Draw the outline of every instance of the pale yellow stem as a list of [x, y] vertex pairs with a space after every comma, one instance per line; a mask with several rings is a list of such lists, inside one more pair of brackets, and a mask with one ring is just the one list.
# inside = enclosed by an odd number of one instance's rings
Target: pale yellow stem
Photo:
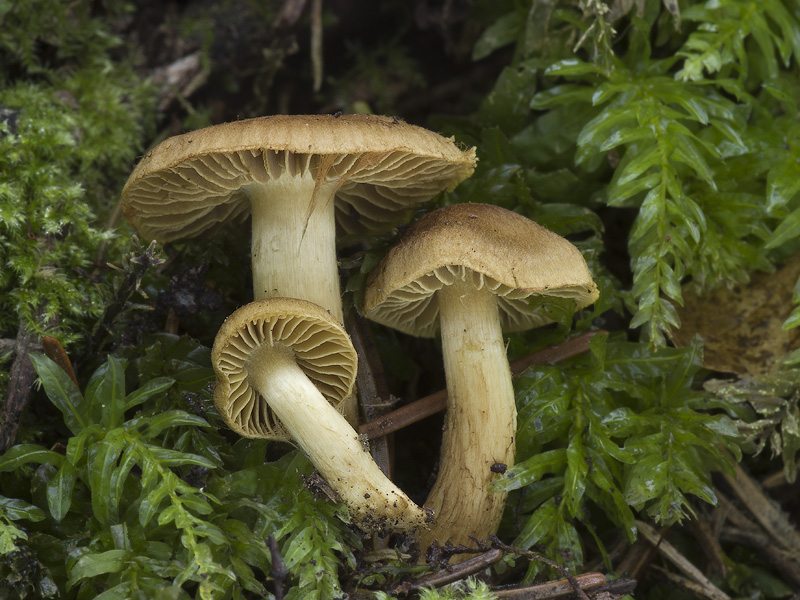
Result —
[[250, 385], [257, 390], [280, 419], [295, 441], [307, 455], [316, 468], [349, 509], [356, 522], [364, 529], [378, 531], [410, 531], [423, 526], [428, 518], [426, 512], [415, 504], [383, 474], [353, 429], [340, 413], [335, 410], [298, 366], [291, 351], [282, 345], [269, 346], [265, 345], [253, 352], [246, 365]]
[[516, 410], [511, 376], [501, 330], [496, 298], [489, 290], [476, 288], [471, 281], [458, 280], [438, 292], [442, 346], [448, 395], [438, 477], [424, 506], [435, 510], [435, 521], [430, 530], [419, 533], [418, 538], [422, 552], [436, 539], [440, 543], [471, 544], [470, 535], [483, 539], [496, 532], [504, 509], [506, 493], [490, 493], [487, 486], [497, 475], [491, 469], [496, 462], [512, 466], [515, 454]]
[[[252, 263], [255, 300], [276, 297], [287, 297], [307, 300], [325, 308], [342, 324], [343, 318], [336, 253], [334, 200], [335, 184], [322, 183], [314, 196], [315, 180], [309, 172], [304, 175], [284, 176], [264, 184], [251, 184], [247, 189], [252, 208]], [[312, 196], [314, 204], [311, 210]]]
[[[264, 184], [250, 184], [247, 189], [252, 209], [252, 269], [255, 300], [277, 297], [295, 298], [310, 301], [326, 309], [340, 323], [344, 323], [336, 251], [334, 197], [337, 183], [322, 182], [315, 192], [316, 181], [309, 171], [302, 175], [280, 177]], [[355, 426], [359, 423], [357, 401], [354, 393], [340, 408], [347, 420]]]

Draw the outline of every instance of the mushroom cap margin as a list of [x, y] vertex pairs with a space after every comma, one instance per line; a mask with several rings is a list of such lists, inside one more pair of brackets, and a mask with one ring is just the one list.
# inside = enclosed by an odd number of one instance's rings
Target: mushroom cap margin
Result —
[[[357, 372], [357, 355], [346, 332], [326, 310], [311, 302], [289, 298], [272, 298], [252, 302], [239, 308], [226, 319], [217, 334], [212, 350], [212, 365], [218, 378], [213, 397], [218, 411], [229, 427], [244, 437], [289, 441], [291, 437], [257, 392], [249, 386], [244, 368], [249, 352], [268, 344], [282, 344], [293, 352], [299, 366], [325, 397], [337, 408], [352, 394]], [[251, 402], [249, 413], [251, 417], [255, 414], [255, 424], [251, 418], [245, 424], [232, 415], [232, 409], [236, 401], [246, 404]]]
[[[386, 174], [396, 165], [391, 160], [385, 172], [367, 160], [367, 171], [376, 173], [378, 180], [374, 185], [362, 180], [358, 185], [386, 189], [408, 187], [399, 194], [388, 193], [387, 204], [374, 210], [368, 209], [373, 199], [382, 196], [371, 189], [363, 193], [348, 189], [349, 204], [338, 211], [340, 221], [347, 232], [375, 231], [383, 221], [393, 225], [396, 220], [386, 216], [404, 206], [404, 194], [410, 206], [428, 200], [443, 190], [451, 190], [472, 174], [476, 163], [475, 148], [462, 150], [453, 141], [427, 129], [408, 124], [396, 118], [373, 115], [274, 115], [215, 125], [169, 138], [148, 152], [135, 167], [122, 191], [122, 209], [125, 216], [140, 233], [163, 242], [199, 235], [230, 220], [242, 221], [250, 212], [237, 190], [248, 177], [244, 172], [258, 154], [267, 151], [308, 156], [346, 157], [351, 155], [369, 157], [405, 153], [433, 164], [431, 168], [416, 166], [409, 183], [400, 179], [392, 184]], [[209, 186], [213, 190], [209, 195], [198, 182], [204, 172], [214, 168], [208, 157], [225, 154], [234, 156], [232, 161], [224, 161], [223, 169]], [[186, 185], [191, 192], [182, 194], [183, 200], [190, 197], [192, 206], [170, 207], [170, 197], [176, 185]], [[349, 206], [372, 212], [366, 225], [360, 227], [353, 218], [348, 218]], [[164, 218], [166, 225], [155, 224], [156, 220]], [[198, 172], [187, 166], [198, 163]], [[226, 180], [237, 181], [230, 189]], [[191, 225], [180, 225], [183, 220]]]

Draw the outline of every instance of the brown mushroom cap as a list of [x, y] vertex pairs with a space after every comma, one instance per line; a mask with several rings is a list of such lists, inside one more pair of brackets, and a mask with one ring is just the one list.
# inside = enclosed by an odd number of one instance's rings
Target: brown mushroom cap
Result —
[[497, 295], [502, 329], [509, 332], [527, 330], [551, 321], [543, 314], [530, 309], [530, 300], [536, 296], [551, 296], [574, 299], [578, 309], [593, 303], [599, 295], [597, 287], [579, 250], [565, 239], [520, 215], [494, 205], [465, 203], [447, 206], [426, 215], [411, 227], [378, 267], [370, 274], [365, 295], [365, 311], [370, 319], [415, 336], [433, 337], [437, 333], [439, 312], [436, 292], [456, 278], [470, 277], [477, 288], [485, 287]]
[[322, 308], [310, 302], [294, 299], [275, 298], [253, 302], [240, 308], [227, 318], [218, 332], [212, 352], [212, 363], [217, 374], [217, 384], [214, 395], [215, 403], [222, 417], [231, 428], [242, 436], [286, 441], [290, 439], [289, 434], [257, 391], [249, 384], [246, 364], [252, 353], [264, 345], [280, 345], [289, 349], [294, 355], [297, 364], [328, 401], [335, 407], [339, 407], [352, 391], [356, 376], [357, 360], [356, 354], [344, 329]]
[[266, 183], [286, 173], [293, 175], [309, 174], [318, 182], [337, 180], [337, 220], [346, 233], [382, 230], [406, 218], [410, 207], [428, 200], [443, 190], [450, 190], [472, 173], [476, 161], [474, 149], [462, 150], [450, 139], [391, 117], [368, 115], [278, 115], [222, 124], [169, 138], [145, 155], [130, 177], [122, 193], [124, 214], [143, 235], [164, 242], [196, 236], [229, 220], [244, 220], [251, 211], [246, 189], [248, 185]]

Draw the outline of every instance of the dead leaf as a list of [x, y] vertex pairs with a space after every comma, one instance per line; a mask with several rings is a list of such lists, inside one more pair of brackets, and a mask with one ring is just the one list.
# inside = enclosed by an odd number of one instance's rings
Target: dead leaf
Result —
[[796, 255], [775, 273], [755, 273], [748, 284], [722, 288], [700, 295], [684, 293], [684, 307], [677, 310], [682, 324], [681, 329], [670, 332], [670, 338], [676, 346], [686, 346], [695, 334], [699, 334], [704, 341], [705, 348], [703, 364], [710, 369], [742, 375], [757, 375], [769, 372], [781, 358], [800, 345], [800, 327], [784, 331], [781, 326], [793, 308], [792, 293], [800, 273], [800, 255]]

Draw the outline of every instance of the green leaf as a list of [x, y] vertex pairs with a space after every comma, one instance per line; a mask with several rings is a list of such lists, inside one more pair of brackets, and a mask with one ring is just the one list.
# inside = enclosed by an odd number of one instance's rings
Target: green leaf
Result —
[[25, 519], [34, 522], [43, 521], [46, 517], [45, 512], [38, 507], [23, 500], [4, 497], [0, 495], [0, 509], [8, 519], [13, 521]]
[[203, 427], [209, 427], [207, 421], [201, 417], [176, 409], [164, 412], [151, 417], [141, 417], [132, 419], [124, 424], [124, 428], [128, 430], [134, 431], [145, 439], [151, 439], [156, 437], [162, 433], [167, 428], [180, 426]]
[[538, 543], [549, 535], [557, 521], [561, 519], [556, 506], [554, 500], [550, 499], [535, 511], [529, 518], [522, 531], [516, 539], [514, 545], [524, 550], [526, 550]]
[[518, 489], [540, 479], [544, 475], [550, 473], [559, 473], [567, 463], [567, 451], [563, 449], [556, 449], [541, 453], [531, 458], [519, 463], [508, 469], [502, 477], [495, 478], [489, 485], [489, 490], [493, 492], [500, 492]]
[[78, 559], [69, 571], [69, 577], [68, 588], [72, 586], [81, 579], [90, 578], [109, 573], [118, 573], [127, 568], [127, 562], [130, 557], [128, 551], [116, 549], [98, 553], [85, 554]]
[[157, 377], [150, 380], [144, 385], [127, 395], [125, 399], [124, 410], [126, 411], [145, 402], [151, 398], [170, 388], [176, 381], [169, 377]]
[[799, 236], [800, 236], [800, 208], [797, 208], [782, 221], [766, 241], [765, 248], [770, 249], [777, 248]]
[[58, 466], [63, 462], [64, 456], [55, 452], [49, 451], [37, 445], [31, 444], [22, 444], [14, 446], [0, 456], [0, 472], [13, 471], [28, 463], [51, 464]]
[[521, 19], [517, 11], [513, 11], [501, 17], [486, 29], [475, 44], [472, 54], [472, 59], [476, 61], [484, 58], [497, 49], [501, 48], [514, 42], [523, 30], [524, 24], [524, 19]]
[[567, 466], [565, 476], [564, 496], [570, 516], [575, 517], [579, 512], [586, 485], [586, 480], [589, 470], [589, 466], [587, 462], [587, 456], [583, 448], [582, 431], [579, 431], [571, 437], [566, 451], [567, 461]]
[[83, 429], [90, 424], [88, 408], [80, 391], [70, 377], [54, 362], [43, 354], [31, 354], [30, 359], [34, 366], [49, 399], [61, 412], [64, 418], [64, 422], [73, 434], [77, 435]]
[[72, 496], [76, 477], [75, 468], [70, 461], [64, 460], [54, 478], [53, 476], [47, 484], [47, 496], [48, 506], [51, 514], [56, 521], [61, 521], [66, 515], [72, 503]]
[[103, 424], [106, 429], [112, 429], [122, 425], [126, 401], [125, 394], [125, 372], [127, 361], [118, 359], [109, 355], [107, 362], [98, 368], [91, 377], [86, 389], [86, 399], [89, 405], [94, 422]]
[[119, 430], [113, 430], [106, 435], [104, 439], [93, 445], [88, 449], [88, 460], [87, 467], [89, 471], [89, 484], [92, 492], [91, 499], [93, 513], [95, 517], [101, 524], [106, 525], [115, 523], [117, 519], [116, 513], [112, 512], [113, 505], [112, 484], [112, 474], [117, 465], [117, 461], [123, 448], [124, 439]]

